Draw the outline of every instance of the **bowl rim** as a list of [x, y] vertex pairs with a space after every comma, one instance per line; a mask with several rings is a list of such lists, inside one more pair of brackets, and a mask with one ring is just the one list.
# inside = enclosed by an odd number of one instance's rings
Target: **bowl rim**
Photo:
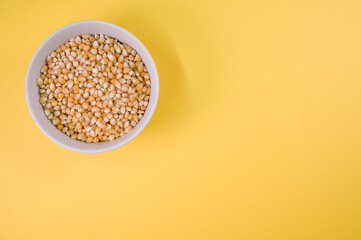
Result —
[[[25, 86], [25, 92], [27, 105], [33, 119], [42, 132], [53, 141], [63, 147], [67, 149], [72, 150], [77, 152], [88, 153], [99, 153], [113, 150], [122, 146], [128, 143], [134, 139], [147, 125], [152, 117], [155, 111], [157, 104], [159, 96], [159, 77], [157, 69], [154, 60], [148, 50], [142, 42], [133, 34], [127, 30], [115, 24], [109, 22], [97, 20], [84, 20], [70, 23], [58, 29], [52, 33], [42, 42], [33, 55], [29, 65], [26, 73]], [[45, 127], [40, 124], [37, 119], [37, 115], [31, 104], [30, 95], [30, 79], [29, 74], [41, 50], [50, 39], [63, 30], [70, 28], [78, 24], [90, 24], [92, 23], [98, 23], [108, 25], [120, 31], [133, 37], [136, 42], [144, 51], [147, 56], [146, 57], [150, 60], [150, 64], [153, 65], [154, 71], [154, 75], [152, 81], [154, 81], [154, 84], [151, 95], [152, 95], [154, 104], [151, 105], [149, 104], [146, 110], [150, 116], [142, 122], [137, 124], [138, 128], [132, 130], [133, 132], [132, 136], [127, 138], [122, 141], [116, 142], [110, 145], [102, 147], [98, 147], [93, 149], [82, 149], [63, 142], [52, 136]]]

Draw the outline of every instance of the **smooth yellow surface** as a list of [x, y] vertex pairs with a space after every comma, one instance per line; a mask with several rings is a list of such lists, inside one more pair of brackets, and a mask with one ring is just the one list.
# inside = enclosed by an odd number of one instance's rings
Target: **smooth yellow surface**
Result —
[[[157, 1], [15, 1], [0, 1], [0, 240], [117, 240], [121, 239], [188, 240], [357, 240], [361, 238], [361, 1]], [[153, 56], [160, 75], [160, 99], [154, 117], [144, 131], [130, 143], [123, 147], [106, 153], [96, 154], [77, 153], [60, 147], [45, 136], [32, 119], [26, 104], [24, 87], [27, 67], [34, 53], [43, 40], [55, 30], [71, 22], [89, 19], [104, 20], [120, 25], [135, 34], [147, 47]]]

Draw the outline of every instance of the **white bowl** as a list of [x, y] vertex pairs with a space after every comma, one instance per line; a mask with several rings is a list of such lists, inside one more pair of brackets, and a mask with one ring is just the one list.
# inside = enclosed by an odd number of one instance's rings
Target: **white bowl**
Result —
[[[26, 87], [25, 85], [27, 103], [32, 116], [39, 128], [51, 139], [58, 144], [71, 150], [88, 153], [95, 153], [107, 151], [120, 147], [132, 140], [143, 130], [150, 120], [155, 110], [157, 104], [159, 92], [159, 82], [157, 70], [154, 62], [150, 54], [144, 45], [132, 34], [126, 30], [116, 25], [107, 22], [99, 21], [82, 21], [69, 24], [59, 29], [49, 36], [39, 47], [33, 57], [29, 66], [26, 77]], [[115, 38], [124, 43], [128, 44], [136, 50], [142, 58], [149, 72], [151, 81], [151, 91], [149, 103], [143, 117], [135, 127], [127, 134], [112, 141], [96, 143], [86, 143], [72, 139], [57, 129], [47, 118], [44, 113], [43, 108], [39, 102], [39, 97], [38, 88], [36, 81], [40, 74], [40, 69], [45, 63], [45, 59], [51, 52], [70, 39], [81, 34], [104, 34]]]

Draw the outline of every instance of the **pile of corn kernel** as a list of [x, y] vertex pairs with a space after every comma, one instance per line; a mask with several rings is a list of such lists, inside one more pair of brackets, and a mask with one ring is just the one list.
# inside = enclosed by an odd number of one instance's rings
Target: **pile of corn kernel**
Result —
[[53, 52], [46, 58], [46, 63], [41, 69], [41, 75], [37, 80], [40, 97], [39, 102], [43, 106], [45, 115], [57, 129], [74, 139], [89, 143], [93, 143], [113, 140], [124, 135], [132, 130], [141, 119], [148, 105], [151, 91], [150, 83], [150, 76], [139, 54], [130, 46], [108, 36], [95, 34], [78, 36], [71, 39]]

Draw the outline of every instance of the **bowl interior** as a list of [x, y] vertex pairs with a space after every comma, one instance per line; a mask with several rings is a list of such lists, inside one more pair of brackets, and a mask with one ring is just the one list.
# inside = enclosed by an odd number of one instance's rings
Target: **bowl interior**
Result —
[[[67, 25], [53, 33], [43, 42], [34, 55], [27, 72], [26, 83], [26, 95], [29, 108], [32, 115], [35, 121], [42, 131], [54, 141], [62, 146], [75, 151], [92, 153], [97, 152], [101, 152], [111, 150], [121, 146], [127, 143], [140, 133], [149, 121], [154, 111], [158, 100], [159, 88], [158, 76], [155, 64], [150, 54], [143, 44], [133, 35], [124, 29], [116, 25], [110, 23], [98, 21], [84, 21], [74, 23]], [[45, 63], [45, 59], [51, 52], [70, 39], [81, 34], [105, 34], [131, 46], [138, 52], [146, 66], [150, 75], [152, 90], [148, 106], [143, 117], [133, 130], [127, 134], [112, 141], [96, 143], [86, 143], [72, 139], [57, 129], [51, 123], [45, 115], [42, 107], [39, 102], [39, 98], [38, 87], [35, 80], [40, 76], [40, 69]]]

